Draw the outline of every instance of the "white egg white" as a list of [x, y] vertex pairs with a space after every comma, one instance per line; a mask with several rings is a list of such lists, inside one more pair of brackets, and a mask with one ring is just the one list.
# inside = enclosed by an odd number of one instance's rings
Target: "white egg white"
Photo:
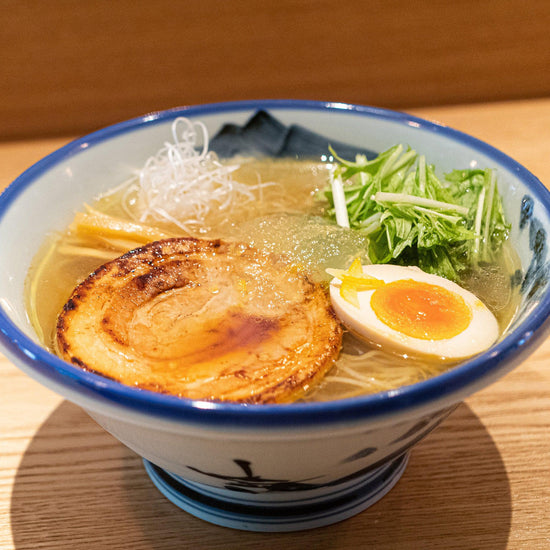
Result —
[[340, 280], [335, 278], [330, 283], [330, 296], [334, 310], [344, 325], [352, 332], [370, 342], [392, 352], [450, 360], [457, 360], [472, 356], [489, 348], [497, 339], [499, 335], [498, 321], [492, 313], [475, 295], [449, 280], [425, 272], [416, 267], [407, 267], [384, 264], [362, 266], [364, 273], [383, 280], [387, 283], [405, 279], [411, 279], [421, 282], [440, 286], [462, 297], [471, 310], [472, 318], [466, 329], [451, 338], [433, 340], [414, 338], [391, 328], [381, 321], [371, 307], [370, 302], [374, 290], [362, 291], [358, 293], [360, 308], [356, 307], [340, 296]]

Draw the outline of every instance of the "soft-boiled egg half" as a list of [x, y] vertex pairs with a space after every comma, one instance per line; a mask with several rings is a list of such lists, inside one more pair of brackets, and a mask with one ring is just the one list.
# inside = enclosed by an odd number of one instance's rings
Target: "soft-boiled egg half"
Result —
[[330, 274], [335, 275], [330, 285], [330, 296], [334, 310], [345, 326], [353, 333], [371, 343], [397, 353], [451, 360], [466, 358], [486, 350], [496, 341], [499, 335], [499, 325], [494, 315], [475, 295], [449, 280], [425, 272], [416, 267], [408, 267], [384, 264], [362, 266], [356, 261], [348, 271], [327, 269]]

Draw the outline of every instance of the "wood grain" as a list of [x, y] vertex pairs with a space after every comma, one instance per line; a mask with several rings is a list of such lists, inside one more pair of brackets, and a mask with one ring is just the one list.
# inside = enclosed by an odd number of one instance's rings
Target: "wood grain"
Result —
[[[355, 548], [431, 550], [435, 549], [542, 550], [550, 547], [550, 341], [545, 342], [527, 361], [501, 380], [466, 400], [440, 427], [414, 449], [407, 470], [395, 488], [377, 504], [350, 520], [325, 528], [299, 533], [267, 535], [234, 531], [210, 525], [180, 511], [157, 492], [146, 475], [139, 458], [96, 425], [83, 411], [35, 383], [0, 355], [0, 546], [3, 550], [66, 549], [193, 549], [310, 548], [320, 549]], [[550, 183], [550, 100], [528, 101], [414, 110], [416, 114], [441, 121], [483, 138], [527, 165], [543, 182]], [[63, 139], [0, 144], [0, 184], [5, 184], [39, 156], [67, 141]]]
[[550, 95], [550, 3], [545, 0], [474, 0], [415, 2], [400, 0], [344, 0], [336, 3], [328, 0], [253, 0], [182, 2], [167, 0], [106, 0], [34, 2], [30, 0], [1, 0], [2, 16], [0, 79], [0, 139], [28, 138], [38, 135], [79, 134], [132, 116], [179, 105], [258, 98], [301, 98], [364, 103], [394, 108], [540, 97]]

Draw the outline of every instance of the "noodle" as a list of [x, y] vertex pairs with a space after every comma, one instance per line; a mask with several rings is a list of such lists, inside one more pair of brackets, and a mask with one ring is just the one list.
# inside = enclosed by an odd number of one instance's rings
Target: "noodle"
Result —
[[[335, 367], [324, 379], [322, 383], [307, 396], [307, 401], [324, 401], [334, 399], [334, 394], [338, 393], [338, 398], [351, 397], [393, 389], [424, 380], [445, 370], [452, 365], [446, 364], [433, 363], [389, 354], [380, 350], [372, 349], [357, 355], [342, 353]], [[336, 385], [340, 386], [337, 390]]]

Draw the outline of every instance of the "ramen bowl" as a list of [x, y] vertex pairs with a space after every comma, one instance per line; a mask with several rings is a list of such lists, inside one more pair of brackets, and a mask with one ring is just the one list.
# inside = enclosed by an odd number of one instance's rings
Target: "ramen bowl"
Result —
[[[262, 531], [291, 531], [327, 525], [350, 517], [378, 501], [396, 484], [405, 469], [411, 448], [442, 422], [462, 400], [508, 373], [528, 356], [547, 335], [550, 304], [546, 235], [550, 226], [550, 195], [540, 181], [515, 161], [489, 145], [452, 129], [401, 113], [371, 107], [333, 103], [279, 100], [239, 102], [186, 107], [155, 113], [108, 127], [72, 142], [29, 168], [6, 189], [0, 198], [0, 339], [4, 354], [25, 373], [80, 407], [125, 445], [143, 457], [145, 469], [158, 489], [181, 509], [210, 522], [239, 529]], [[329, 142], [351, 150], [382, 151], [397, 143], [406, 143], [425, 154], [443, 172], [459, 167], [489, 167], [497, 170], [505, 212], [511, 224], [511, 240], [522, 264], [511, 281], [521, 295], [518, 311], [504, 335], [488, 350], [426, 381], [375, 394], [324, 402], [277, 405], [253, 405], [185, 399], [128, 386], [66, 363], [43, 346], [27, 317], [24, 282], [34, 257], [47, 234], [65, 228], [81, 205], [123, 181], [167, 140], [173, 120], [180, 116], [204, 122], [220, 154], [255, 153], [274, 155], [323, 155]]]

